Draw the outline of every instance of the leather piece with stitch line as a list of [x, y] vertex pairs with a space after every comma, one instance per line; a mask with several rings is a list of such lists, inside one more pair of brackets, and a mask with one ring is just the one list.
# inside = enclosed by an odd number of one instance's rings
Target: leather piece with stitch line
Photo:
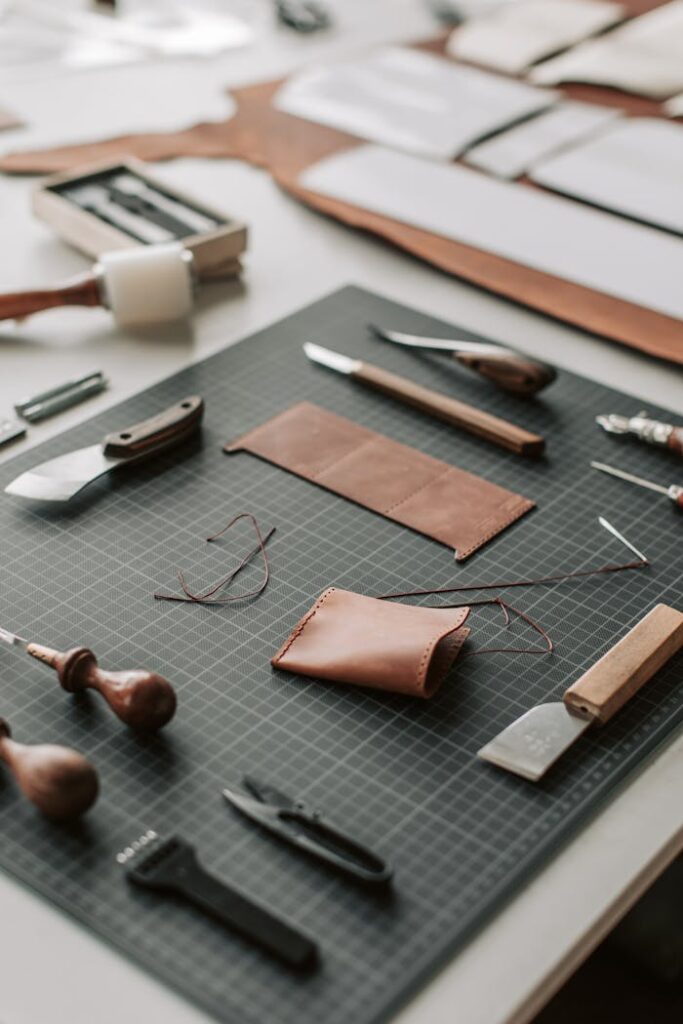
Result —
[[463, 561], [490, 540], [534, 507], [534, 502], [475, 475], [430, 456], [310, 403], [303, 402], [293, 406], [239, 439], [223, 446], [227, 453], [246, 451], [452, 548], [457, 561]]
[[275, 668], [328, 681], [390, 691], [428, 699], [437, 691], [471, 631], [465, 624], [470, 608], [438, 609], [396, 604], [330, 587], [319, 598], [297, 625], [271, 661]]

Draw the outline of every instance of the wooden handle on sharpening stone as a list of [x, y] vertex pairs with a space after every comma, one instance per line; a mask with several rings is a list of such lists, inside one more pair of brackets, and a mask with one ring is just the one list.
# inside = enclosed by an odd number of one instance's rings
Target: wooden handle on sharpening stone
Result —
[[371, 364], [361, 363], [360, 368], [352, 372], [352, 377], [373, 388], [452, 425], [463, 429], [518, 454], [537, 456], [543, 452], [545, 442], [543, 438], [475, 407], [425, 387]]
[[81, 647], [62, 652], [30, 642], [26, 649], [31, 656], [55, 669], [62, 687], [70, 693], [91, 689], [100, 693], [120, 720], [133, 729], [143, 732], [153, 732], [159, 730], [170, 721], [176, 711], [176, 695], [170, 683], [160, 675], [144, 670], [132, 670], [111, 672], [100, 669], [95, 656], [91, 650]]
[[26, 797], [45, 815], [55, 820], [71, 820], [84, 814], [95, 802], [99, 789], [98, 776], [93, 766], [83, 755], [67, 747], [55, 745], [28, 746], [12, 740], [9, 725], [4, 719], [0, 719], [0, 759], [5, 762], [12, 772], [18, 785]]
[[659, 604], [654, 608], [593, 666], [565, 692], [564, 701], [568, 708], [579, 715], [593, 719], [597, 723], [604, 724], [683, 646], [683, 613], [664, 604]]

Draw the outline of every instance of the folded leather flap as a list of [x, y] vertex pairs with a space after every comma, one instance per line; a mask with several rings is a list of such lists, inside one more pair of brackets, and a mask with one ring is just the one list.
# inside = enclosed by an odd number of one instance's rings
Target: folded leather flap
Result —
[[533, 502], [481, 478], [309, 403], [302, 401], [223, 448], [230, 453], [245, 450], [455, 549], [458, 562], [463, 560], [534, 506]]
[[382, 689], [427, 698], [436, 692], [471, 631], [464, 624], [471, 609], [432, 609], [393, 603], [330, 587], [322, 594], [272, 659], [273, 667], [325, 680]]

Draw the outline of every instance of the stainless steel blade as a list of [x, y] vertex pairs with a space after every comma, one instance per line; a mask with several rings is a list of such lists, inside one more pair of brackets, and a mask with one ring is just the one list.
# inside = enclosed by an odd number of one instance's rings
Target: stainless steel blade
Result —
[[88, 484], [103, 474], [108, 472], [124, 461], [128, 463], [133, 460], [105, 456], [102, 445], [98, 444], [51, 459], [20, 475], [5, 488], [5, 493], [29, 499], [57, 502], [67, 501]]
[[424, 337], [384, 329], [370, 324], [371, 331], [384, 340], [409, 347], [451, 352], [452, 353], [468, 353], [481, 355], [505, 357], [515, 355], [512, 351], [501, 346], [458, 339], [448, 339]]
[[645, 479], [634, 475], [601, 462], [591, 461], [591, 467], [609, 475], [616, 477], [654, 491], [664, 494], [668, 494], [668, 488]]
[[304, 343], [303, 348], [305, 353], [309, 359], [336, 371], [348, 375], [360, 369], [362, 361], [353, 359], [349, 357], [312, 343]]
[[294, 810], [298, 805], [297, 801], [293, 799], [275, 787], [268, 784], [264, 783], [250, 775], [243, 775], [243, 782], [246, 788], [259, 800], [263, 803], [269, 803], [280, 809]]
[[15, 646], [26, 647], [28, 642], [17, 635], [12, 633], [11, 632], [0, 627], [0, 642], [4, 643], [10, 646]]
[[563, 702], [553, 702], [536, 706], [524, 714], [478, 751], [478, 757], [532, 781], [537, 781], [559, 757], [591, 724], [591, 719], [585, 719], [570, 713]]

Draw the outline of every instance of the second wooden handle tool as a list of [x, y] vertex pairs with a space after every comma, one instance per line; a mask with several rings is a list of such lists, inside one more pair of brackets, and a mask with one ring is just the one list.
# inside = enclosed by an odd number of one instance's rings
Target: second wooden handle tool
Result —
[[357, 360], [307, 342], [303, 347], [308, 358], [344, 374], [365, 385], [397, 399], [426, 413], [518, 454], [537, 457], [543, 453], [545, 445], [544, 438], [468, 404], [423, 386], [371, 364]]

